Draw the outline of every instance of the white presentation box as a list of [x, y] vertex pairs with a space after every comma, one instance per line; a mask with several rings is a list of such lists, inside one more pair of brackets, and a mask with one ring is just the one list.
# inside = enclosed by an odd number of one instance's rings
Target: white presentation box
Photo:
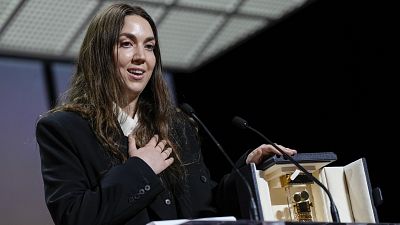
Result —
[[[242, 168], [241, 170], [245, 175], [254, 191], [260, 217], [265, 221], [287, 221], [302, 222], [306, 221], [317, 222], [333, 222], [331, 215], [329, 198], [325, 191], [303, 173], [293, 164], [288, 160], [278, 156], [274, 156], [257, 167], [252, 163], [246, 169]], [[362, 158], [342, 167], [329, 167], [327, 165], [336, 160], [336, 155], [331, 152], [324, 152], [320, 153], [300, 153], [294, 156], [294, 159], [323, 184], [328, 189], [337, 208], [341, 223], [379, 223], [378, 219], [371, 188], [367, 167], [366, 160]], [[245, 203], [248, 197], [242, 189], [239, 196], [240, 202]], [[242, 204], [241, 209], [244, 215], [248, 212], [247, 204]]]

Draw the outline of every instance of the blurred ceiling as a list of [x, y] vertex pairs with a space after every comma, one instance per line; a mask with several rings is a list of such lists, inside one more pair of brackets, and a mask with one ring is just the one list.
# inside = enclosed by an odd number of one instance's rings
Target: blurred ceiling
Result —
[[[302, 7], [312, 0], [140, 0], [138, 1], [117, 1], [142, 6], [154, 18], [159, 30], [160, 44], [165, 69], [189, 71], [194, 69], [236, 45]], [[7, 56], [33, 58], [55, 61], [73, 61], [77, 55], [86, 29], [91, 18], [100, 10], [116, 1], [80, 0], [0, 0], [0, 56]]]

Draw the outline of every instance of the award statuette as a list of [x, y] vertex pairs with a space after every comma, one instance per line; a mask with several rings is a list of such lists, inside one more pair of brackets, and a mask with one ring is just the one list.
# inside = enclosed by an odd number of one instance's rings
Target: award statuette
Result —
[[305, 175], [296, 170], [293, 174], [288, 174], [280, 176], [281, 186], [285, 189], [287, 198], [287, 202], [290, 214], [291, 220], [301, 222], [313, 222], [315, 217], [315, 213], [314, 208], [312, 197], [311, 185], [314, 182]]
[[[314, 193], [316, 184], [313, 179], [309, 178], [309, 174], [304, 173], [287, 159], [285, 157], [273, 156], [266, 160], [260, 165], [257, 168], [262, 171], [262, 177], [268, 184], [268, 189], [272, 211], [272, 215], [279, 220], [293, 221], [298, 222], [316, 222], [322, 220], [317, 215], [323, 205], [319, 205], [321, 201], [315, 201], [315, 199], [320, 199], [320, 193]], [[299, 153], [293, 156], [293, 159], [299, 163], [302, 167], [310, 173], [316, 172], [317, 175], [321, 168], [336, 160], [337, 158], [335, 154], [331, 152], [323, 152], [319, 153]]]

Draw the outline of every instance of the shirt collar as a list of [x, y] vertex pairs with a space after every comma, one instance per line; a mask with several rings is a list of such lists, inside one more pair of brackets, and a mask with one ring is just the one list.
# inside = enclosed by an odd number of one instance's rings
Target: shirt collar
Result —
[[118, 121], [122, 130], [124, 134], [124, 136], [128, 136], [136, 127], [138, 122], [138, 118], [136, 112], [134, 118], [132, 118], [125, 113], [121, 108], [119, 108]]

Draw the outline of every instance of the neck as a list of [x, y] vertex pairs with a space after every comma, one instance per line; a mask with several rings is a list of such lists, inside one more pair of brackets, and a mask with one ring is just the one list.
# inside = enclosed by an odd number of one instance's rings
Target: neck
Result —
[[135, 98], [135, 99], [128, 104], [128, 105], [121, 107], [122, 111], [124, 111], [129, 117], [133, 118], [136, 112], [137, 106], [137, 98]]

